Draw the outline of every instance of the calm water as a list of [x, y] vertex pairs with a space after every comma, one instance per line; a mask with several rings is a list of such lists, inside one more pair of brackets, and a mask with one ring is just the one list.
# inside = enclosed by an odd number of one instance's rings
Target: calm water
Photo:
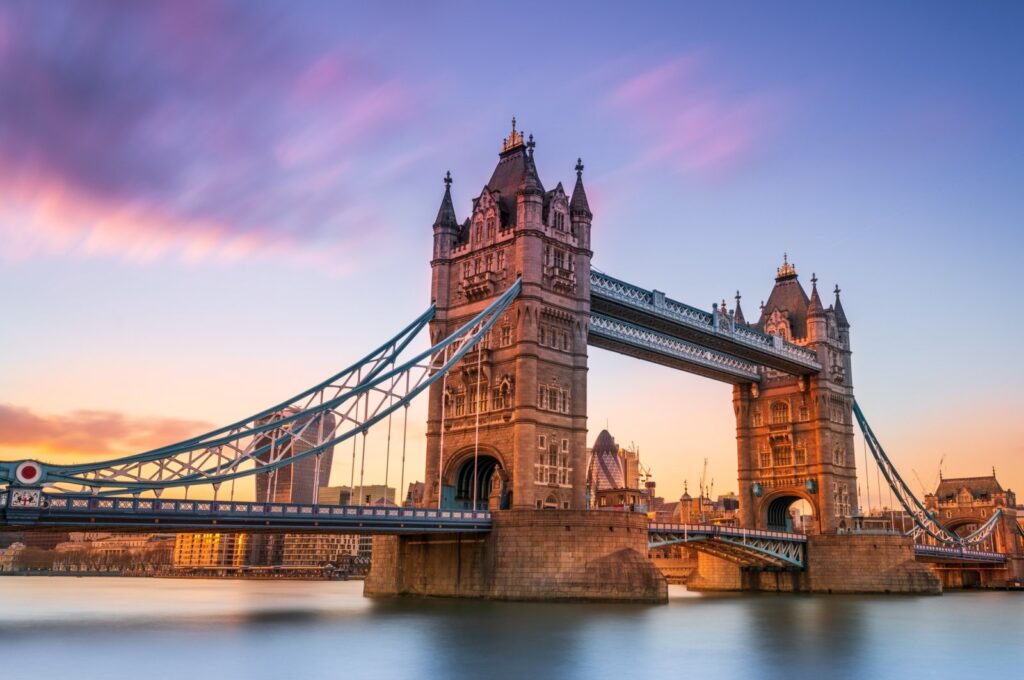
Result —
[[441, 600], [371, 600], [361, 597], [361, 582], [282, 582], [40, 577], [0, 577], [0, 675], [4, 677], [131, 678], [304, 679], [331, 678], [648, 678], [705, 675], [715, 678], [972, 678], [994, 673], [1009, 678], [1024, 676], [1024, 595], [1013, 593], [969, 593], [930, 597], [700, 596], [674, 586], [668, 606], [519, 604]]

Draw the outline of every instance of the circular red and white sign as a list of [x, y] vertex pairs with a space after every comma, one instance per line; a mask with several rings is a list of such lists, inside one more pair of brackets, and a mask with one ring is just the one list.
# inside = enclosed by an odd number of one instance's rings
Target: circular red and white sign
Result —
[[32, 461], [26, 461], [17, 466], [15, 473], [17, 481], [24, 485], [36, 484], [40, 482], [42, 475], [42, 469], [39, 463]]

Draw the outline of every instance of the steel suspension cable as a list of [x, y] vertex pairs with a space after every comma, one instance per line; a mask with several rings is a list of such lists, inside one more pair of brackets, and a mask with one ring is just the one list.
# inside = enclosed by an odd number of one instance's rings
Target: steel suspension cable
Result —
[[[404, 488], [404, 478], [406, 458], [407, 432], [408, 413], [409, 405], [410, 404], [406, 403], [403, 410], [403, 433], [402, 456], [401, 471], [400, 478], [399, 493], [403, 492]], [[409, 375], [406, 373], [406, 392], [408, 392], [409, 380]], [[404, 501], [402, 505], [404, 506]]]
[[[447, 408], [447, 401], [448, 397], [447, 388], [447, 383], [448, 375], [446, 373], [442, 380], [441, 415], [441, 424], [439, 442], [438, 469], [438, 486], [437, 509], [440, 510], [442, 506], [443, 486], [444, 443], [445, 423], [445, 419]], [[444, 354], [447, 355], [447, 350]]]
[[484, 342], [483, 340], [476, 346], [477, 356], [476, 379], [474, 453], [473, 489], [472, 498], [472, 511], [477, 511], [478, 493], [478, 468], [479, 446], [479, 431], [481, 406], [480, 399], [480, 387], [482, 382], [481, 369], [481, 361]]
[[[392, 417], [393, 413], [389, 413], [388, 417], [386, 451], [385, 472], [384, 495], [385, 501], [387, 501], [389, 474], [389, 465], [392, 429]], [[389, 398], [389, 407], [393, 402], [393, 393]]]

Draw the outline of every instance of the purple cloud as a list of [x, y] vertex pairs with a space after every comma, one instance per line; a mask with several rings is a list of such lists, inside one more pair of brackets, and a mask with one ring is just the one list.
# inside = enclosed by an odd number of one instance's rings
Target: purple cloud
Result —
[[682, 173], [717, 174], [750, 157], [778, 121], [780, 107], [778, 97], [751, 93], [739, 94], [729, 93], [720, 85], [708, 85], [704, 57], [694, 54], [687, 54], [638, 71], [613, 87], [605, 100], [605, 107], [623, 121], [640, 143], [642, 151], [637, 164], [642, 167], [662, 164]]
[[286, 253], [302, 261], [337, 259], [349, 239], [363, 238], [365, 221], [375, 219], [361, 202], [355, 168], [373, 167], [372, 153], [415, 106], [418, 89], [329, 44], [317, 43], [286, 20], [283, 7], [201, 0], [181, 0], [171, 3], [52, 3], [18, 2], [0, 7], [0, 204], [0, 244], [20, 246], [19, 252], [50, 251], [113, 255], [132, 260], [148, 260], [171, 254], [186, 260]]

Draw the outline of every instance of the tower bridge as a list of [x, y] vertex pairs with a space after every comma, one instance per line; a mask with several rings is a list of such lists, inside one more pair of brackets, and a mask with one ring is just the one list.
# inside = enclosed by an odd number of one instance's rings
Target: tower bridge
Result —
[[[512, 126], [492, 175], [475, 199], [467, 219], [457, 219], [450, 172], [433, 226], [430, 307], [389, 340], [346, 369], [281, 403], [198, 437], [112, 461], [64, 465], [24, 461], [0, 463], [0, 525], [28, 528], [79, 527], [151, 530], [156, 526], [185, 530], [336, 531], [376, 534], [374, 565], [365, 589], [368, 594], [408, 593], [520, 599], [613, 599], [660, 602], [666, 596], [665, 581], [646, 558], [647, 548], [685, 542], [700, 551], [700, 587], [848, 591], [934, 592], [941, 586], [933, 571], [918, 562], [998, 564], [1002, 575], [1024, 577], [1024, 534], [1003, 536], [999, 552], [987, 543], [1001, 520], [990, 518], [963, 535], [945, 527], [906, 487], [854, 400], [849, 325], [838, 293], [826, 307], [812, 275], [809, 295], [785, 256], [757, 321], [746, 321], [738, 292], [733, 310], [723, 301], [706, 311], [592, 268], [592, 216], [578, 159], [574, 187], [545, 189], [534, 163], [535, 142]], [[587, 510], [585, 499], [588, 347], [597, 347], [731, 384], [736, 425], [741, 526], [734, 529], [696, 525], [653, 525], [642, 515]], [[386, 426], [388, 461], [399, 419], [404, 461], [409, 403], [420, 395], [427, 399], [426, 486], [422, 508], [383, 508], [280, 503], [274, 493], [279, 475], [297, 464], [328, 475], [331, 451], [344, 443], [352, 446], [352, 485], [358, 450], [361, 487], [369, 429]], [[880, 536], [861, 531], [853, 439], [856, 420], [878, 466], [915, 525], [914, 536]], [[812, 507], [814, 528], [808, 537], [787, 530], [788, 507], [801, 499]], [[211, 486], [214, 500], [162, 499], [164, 490]], [[255, 475], [259, 498], [235, 500], [234, 481]], [[429, 335], [430, 348], [414, 355], [409, 348], [420, 334]]]

